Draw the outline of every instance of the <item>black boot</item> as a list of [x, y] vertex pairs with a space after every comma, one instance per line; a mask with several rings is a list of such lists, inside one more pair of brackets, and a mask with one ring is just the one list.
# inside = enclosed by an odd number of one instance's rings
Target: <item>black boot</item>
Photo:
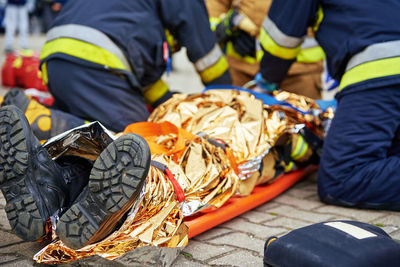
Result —
[[62, 177], [66, 183], [67, 189], [65, 193], [66, 196], [63, 209], [59, 215], [61, 216], [62, 213], [70, 207], [88, 184], [89, 178], [90, 173], [93, 166], [93, 162], [85, 158], [77, 156], [71, 155], [62, 156], [54, 160], [61, 169]]
[[49, 217], [59, 211], [59, 209], [65, 206], [66, 193], [68, 188], [62, 177], [62, 172], [58, 165], [51, 159], [49, 154], [42, 146], [31, 130], [28, 122], [22, 111], [15, 106], [11, 105], [0, 108], [0, 187], [7, 203], [5, 209], [9, 221], [12, 229], [18, 236], [27, 241], [36, 240], [42, 237], [45, 233], [45, 224]]
[[89, 179], [88, 185], [75, 202], [60, 218], [57, 224], [56, 232], [60, 239], [68, 246], [75, 249], [94, 243], [103, 239], [109, 235], [134, 204], [138, 197], [144, 185], [150, 166], [150, 151], [148, 145], [144, 139], [135, 134], [125, 134], [107, 146], [94, 163]]

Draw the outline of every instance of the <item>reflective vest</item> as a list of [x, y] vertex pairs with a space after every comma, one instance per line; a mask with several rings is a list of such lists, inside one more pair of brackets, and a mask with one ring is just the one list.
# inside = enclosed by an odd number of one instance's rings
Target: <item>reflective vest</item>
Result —
[[263, 22], [264, 34], [260, 40], [265, 54], [261, 64], [261, 71], [264, 78], [270, 81], [279, 83], [287, 70], [298, 55], [307, 32], [307, 27], [312, 26], [317, 40], [327, 55], [327, 62], [329, 71], [332, 77], [340, 81], [340, 89], [348, 88], [363, 83], [364, 89], [378, 85], [382, 86], [400, 82], [400, 56], [399, 50], [400, 32], [400, 2], [396, 0], [379, 1], [369, 0], [274, 0], [268, 15]]

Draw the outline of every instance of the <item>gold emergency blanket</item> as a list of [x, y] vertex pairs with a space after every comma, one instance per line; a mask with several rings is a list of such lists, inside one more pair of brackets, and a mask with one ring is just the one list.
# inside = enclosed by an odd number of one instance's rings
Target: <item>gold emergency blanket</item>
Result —
[[[70, 249], [54, 236], [55, 240], [44, 248], [34, 256], [34, 260], [40, 263], [63, 263], [94, 255], [98, 255], [112, 260], [135, 248], [146, 246], [180, 247], [187, 244], [187, 228], [183, 221], [184, 213], [190, 215], [206, 208], [214, 209], [219, 207], [236, 192], [239, 179], [231, 167], [224, 151], [220, 148], [211, 144], [203, 138], [195, 137], [187, 146], [178, 163], [173, 160], [173, 156], [153, 155], [151, 159], [166, 166], [172, 173], [184, 192], [186, 198], [181, 204], [177, 200], [176, 192], [171, 182], [161, 169], [151, 166], [146, 182], [145, 190], [131, 211], [121, 228], [102, 241], [77, 250]], [[80, 153], [84, 156], [93, 159], [93, 154], [86, 151], [98, 151], [112, 140], [105, 129], [98, 123], [93, 123], [87, 126], [81, 127], [49, 141], [45, 146], [54, 158], [63, 155], [71, 154], [76, 155]], [[173, 135], [159, 137], [160, 144], [173, 147], [176, 139]]]
[[157, 122], [168, 121], [194, 134], [205, 133], [211, 138], [223, 140], [233, 151], [237, 163], [241, 164], [249, 160], [257, 157], [261, 155], [273, 145], [278, 137], [290, 127], [286, 118], [281, 118], [278, 112], [269, 109], [259, 100], [249, 93], [235, 90], [209, 90], [202, 94], [187, 95], [183, 94], [176, 94], [166, 102], [154, 110], [149, 119], [149, 121]]

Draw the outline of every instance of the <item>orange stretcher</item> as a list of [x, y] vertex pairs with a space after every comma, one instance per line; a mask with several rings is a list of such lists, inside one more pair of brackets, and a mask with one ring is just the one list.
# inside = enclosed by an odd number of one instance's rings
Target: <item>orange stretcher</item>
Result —
[[234, 197], [229, 200], [221, 207], [211, 212], [195, 216], [187, 217], [185, 219], [185, 223], [189, 228], [188, 236], [191, 238], [208, 230], [239, 215], [256, 207], [274, 198], [282, 193], [292, 186], [297, 182], [312, 172], [316, 171], [317, 166], [309, 166], [309, 167], [301, 170], [297, 170], [284, 175], [276, 180], [272, 183], [255, 187], [253, 191], [249, 196], [243, 197]]

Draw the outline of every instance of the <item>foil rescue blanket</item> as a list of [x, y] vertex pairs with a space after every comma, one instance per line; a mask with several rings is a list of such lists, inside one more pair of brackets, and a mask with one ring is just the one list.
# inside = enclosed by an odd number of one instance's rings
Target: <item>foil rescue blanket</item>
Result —
[[[133, 249], [144, 246], [154, 246], [177, 247], [186, 245], [188, 241], [187, 234], [188, 230], [183, 221], [184, 216], [189, 216], [201, 212], [207, 212], [222, 206], [228, 199], [236, 194], [249, 194], [256, 184], [270, 182], [278, 177], [277, 169], [291, 167], [290, 162], [281, 159], [282, 153], [276, 147], [281, 144], [291, 150], [296, 150], [296, 141], [300, 138], [299, 130], [307, 126], [319, 139], [324, 137], [323, 122], [334, 117], [331, 110], [322, 113], [313, 100], [292, 94], [279, 92], [274, 96], [290, 104], [289, 106], [268, 106], [249, 93], [233, 90], [212, 90], [202, 94], [191, 95], [176, 94], [153, 112], [148, 122], [128, 126], [124, 133], [134, 132], [143, 136], [149, 144], [152, 154], [152, 159], [166, 166], [172, 173], [178, 184], [178, 189], [162, 169], [151, 166], [144, 190], [120, 228], [102, 241], [74, 251], [67, 247], [53, 234], [52, 242], [35, 255], [34, 260], [41, 263], [63, 263], [94, 255], [98, 255], [112, 260]], [[95, 160], [101, 151], [116, 137], [110, 134], [100, 123], [96, 122], [72, 130], [50, 140], [44, 145], [54, 158], [71, 154]], [[178, 201], [177, 191], [184, 191], [184, 200]]]

